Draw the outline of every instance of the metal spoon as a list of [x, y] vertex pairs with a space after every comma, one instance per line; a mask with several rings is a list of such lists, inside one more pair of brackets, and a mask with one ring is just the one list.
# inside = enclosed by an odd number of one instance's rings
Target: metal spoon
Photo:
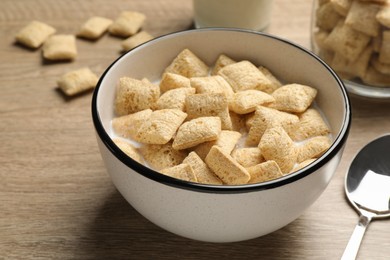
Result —
[[344, 260], [355, 259], [357, 255], [365, 230], [372, 219], [390, 217], [390, 135], [385, 135], [372, 141], [363, 148], [355, 157], [345, 178], [345, 192], [350, 202], [360, 215], [358, 223], [355, 228], [341, 259]]

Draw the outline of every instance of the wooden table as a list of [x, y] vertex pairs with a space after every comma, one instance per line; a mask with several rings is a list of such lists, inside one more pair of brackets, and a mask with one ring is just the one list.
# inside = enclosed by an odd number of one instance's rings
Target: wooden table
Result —
[[[41, 52], [28, 50], [14, 43], [14, 34], [32, 19], [40, 20], [52, 25], [61, 33], [75, 33], [80, 25], [89, 17], [96, 15], [114, 18], [123, 10], [137, 10], [146, 14], [147, 20], [144, 29], [156, 36], [192, 27], [192, 10], [191, 1], [163, 0], [104, 0], [67, 0], [1, 0], [0, 5], [0, 179], [0, 259], [216, 259], [220, 258], [233, 259], [339, 259], [359, 217], [345, 200], [343, 186], [344, 177], [352, 159], [358, 150], [371, 139], [390, 131], [390, 102], [373, 101], [352, 97], [353, 113], [352, 127], [342, 160], [332, 181], [319, 200], [294, 222], [274, 233], [252, 240], [238, 243], [216, 244], [193, 241], [171, 234], [150, 223], [132, 208], [115, 189], [104, 167], [97, 147], [90, 112], [91, 92], [73, 99], [67, 99], [57, 90], [56, 81], [61, 74], [87, 65], [99, 75], [120, 53], [120, 39], [107, 35], [96, 42], [77, 40], [79, 54], [76, 61], [69, 63], [47, 63], [42, 61]], [[275, 0], [270, 33], [289, 39], [305, 47], [310, 48], [310, 29], [311, 0]], [[359, 255], [359, 259], [390, 259], [390, 220], [373, 221], [366, 234]]]

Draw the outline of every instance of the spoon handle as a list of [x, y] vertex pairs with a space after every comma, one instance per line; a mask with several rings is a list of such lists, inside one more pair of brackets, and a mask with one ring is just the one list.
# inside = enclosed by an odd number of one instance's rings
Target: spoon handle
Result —
[[356, 226], [349, 241], [341, 259], [342, 260], [352, 260], [356, 259], [357, 254], [363, 237], [366, 230], [372, 218], [370, 215], [361, 214], [359, 218], [358, 224]]

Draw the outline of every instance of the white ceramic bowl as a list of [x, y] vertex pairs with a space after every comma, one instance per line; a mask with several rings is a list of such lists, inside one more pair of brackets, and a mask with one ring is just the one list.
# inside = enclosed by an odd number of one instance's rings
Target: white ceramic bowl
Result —
[[[322, 61], [310, 52], [288, 41], [260, 33], [231, 29], [201, 29], [175, 33], [157, 38], [128, 52], [116, 60], [103, 74], [95, 90], [92, 103], [92, 114], [97, 136], [98, 144], [106, 167], [114, 184], [127, 201], [141, 214], [155, 224], [173, 233], [192, 239], [214, 242], [229, 242], [245, 240], [261, 236], [283, 227], [297, 218], [315, 201], [326, 188], [332, 177], [340, 160], [349, 130], [351, 118], [350, 103], [344, 86], [335, 73]], [[223, 53], [237, 60], [247, 59], [256, 64], [261, 64], [267, 67], [278, 77], [287, 81], [310, 85], [318, 89], [317, 103], [322, 110], [332, 129], [334, 141], [330, 149], [313, 163], [301, 170], [278, 179], [262, 183], [233, 186], [217, 186], [192, 183], [174, 179], [156, 172], [134, 161], [117, 148], [110, 138], [110, 122], [113, 117], [115, 88], [119, 77], [129, 76], [141, 79], [146, 76], [151, 81], [160, 79], [163, 70], [183, 48], [188, 48], [211, 66], [219, 54]]]

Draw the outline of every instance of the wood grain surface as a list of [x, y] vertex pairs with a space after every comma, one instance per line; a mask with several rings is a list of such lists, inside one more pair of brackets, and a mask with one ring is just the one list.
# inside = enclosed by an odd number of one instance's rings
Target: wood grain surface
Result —
[[[97, 15], [114, 19], [122, 10], [136, 10], [146, 14], [147, 20], [144, 29], [156, 36], [193, 27], [191, 0], [103, 0], [0, 0], [0, 228], [0, 259], [236, 259], [339, 259], [358, 220], [358, 216], [345, 200], [343, 186], [344, 177], [352, 159], [359, 149], [373, 138], [390, 132], [390, 101], [373, 101], [351, 96], [353, 111], [352, 127], [342, 160], [332, 181], [318, 201], [293, 223], [273, 233], [253, 240], [236, 243], [222, 244], [198, 242], [179, 237], [163, 230], [146, 220], [127, 203], [114, 187], [103, 165], [97, 146], [90, 113], [91, 91], [72, 99], [65, 98], [56, 87], [58, 77], [68, 71], [87, 66], [99, 75], [120, 53], [120, 39], [107, 35], [95, 42], [77, 39], [78, 57], [74, 62], [62, 63], [48, 63], [43, 61], [40, 50], [32, 51], [14, 43], [15, 33], [32, 20], [40, 20], [54, 26], [58, 33], [76, 33], [79, 27], [87, 18]], [[311, 0], [275, 0], [269, 33], [289, 39], [305, 47], [310, 48], [310, 30]], [[390, 259], [390, 220], [378, 220], [371, 223], [360, 250], [358, 259]]]

